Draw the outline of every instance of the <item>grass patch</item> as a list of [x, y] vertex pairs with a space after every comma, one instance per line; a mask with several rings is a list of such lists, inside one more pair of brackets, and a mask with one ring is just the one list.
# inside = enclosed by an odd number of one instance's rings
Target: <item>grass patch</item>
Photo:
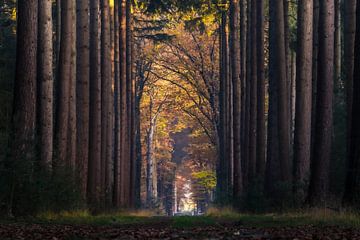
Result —
[[103, 214], [94, 216], [87, 211], [61, 212], [62, 213], [45, 212], [31, 219], [17, 219], [12, 222], [55, 224], [92, 225], [106, 226], [111, 225], [117, 226], [124, 225], [151, 225], [170, 226], [176, 228], [188, 228], [200, 226], [213, 226], [227, 224], [234, 224], [246, 227], [292, 227], [308, 225], [321, 226], [336, 226], [360, 228], [360, 214], [349, 212], [336, 212], [322, 209], [297, 212], [292, 212], [281, 214], [276, 213], [272, 214], [240, 214], [230, 209], [213, 209], [203, 216], [188, 216], [168, 217], [156, 216], [152, 211], [138, 211], [132, 212], [124, 211], [120, 212]]
[[61, 213], [46, 212], [38, 215], [35, 219], [39, 222], [43, 223], [58, 224], [67, 224], [90, 225], [117, 225], [136, 224], [140, 224], [148, 222], [151, 218], [143, 212], [132, 212], [134, 213], [126, 212], [110, 213], [97, 215], [93, 215], [86, 211], [76, 211], [72, 212], [59, 212]]

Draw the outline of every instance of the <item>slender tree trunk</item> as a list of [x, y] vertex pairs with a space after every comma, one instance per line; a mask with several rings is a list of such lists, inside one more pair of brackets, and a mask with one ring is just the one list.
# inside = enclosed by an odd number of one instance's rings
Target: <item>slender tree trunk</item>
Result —
[[102, 124], [101, 131], [101, 185], [102, 197], [104, 201], [109, 190], [107, 184], [107, 171], [109, 167], [111, 160], [112, 156], [111, 151], [112, 140], [111, 117], [111, 107], [110, 103], [112, 96], [111, 63], [111, 52], [110, 13], [109, 0], [101, 0], [101, 126]]
[[68, 132], [69, 127], [70, 97], [70, 92], [71, 78], [68, 77], [71, 76], [71, 61], [72, 39], [72, 4], [70, 0], [62, 0], [61, 5], [61, 18], [62, 22], [61, 35], [60, 54], [59, 57], [58, 80], [58, 94], [57, 101], [58, 99], [56, 128], [57, 160], [56, 165], [61, 166], [65, 166], [67, 163], [67, 148], [69, 139]]
[[[89, 105], [90, 97], [89, 99], [90, 63], [90, 55], [89, 51], [90, 37], [90, 21], [89, 17], [90, 9], [89, 0], [78, 0], [77, 3], [77, 61], [77, 88], [76, 92], [77, 98], [77, 161], [77, 174], [81, 182], [81, 190], [84, 198], [86, 198], [88, 171], [88, 157], [95, 157], [96, 153], [93, 151], [94, 145], [89, 145], [89, 137], [94, 128], [93, 124], [89, 129]], [[91, 95], [95, 98], [97, 96]]]
[[[156, 117], [151, 114], [150, 117], [151, 119], [149, 129], [147, 133], [146, 143], [147, 147], [146, 158], [147, 167], [146, 168], [147, 172], [146, 177], [146, 199], [147, 205], [148, 207], [152, 207], [153, 202], [154, 204], [155, 197], [153, 193], [154, 191], [154, 179], [155, 165], [153, 156], [154, 150], [154, 137], [156, 125]], [[153, 99], [151, 96], [150, 105], [150, 110], [149, 108], [150, 114], [153, 110]]]
[[232, 51], [230, 56], [231, 66], [231, 71], [233, 87], [233, 107], [234, 111], [233, 118], [234, 147], [234, 187], [233, 191], [235, 202], [236, 207], [240, 207], [238, 204], [242, 194], [243, 190], [243, 186], [241, 164], [241, 136], [240, 138], [241, 130], [241, 88], [240, 69], [241, 65], [240, 60], [240, 30], [239, 17], [240, 9], [238, 0], [231, 0], [230, 5], [230, 33], [231, 43], [230, 48]]
[[342, 53], [341, 36], [342, 32], [341, 25], [341, 0], [335, 0], [335, 42], [334, 61], [334, 65], [335, 71], [334, 69], [335, 81], [336, 85], [339, 85], [341, 81], [341, 71]]
[[251, 3], [250, 15], [251, 19], [250, 26], [251, 41], [250, 46], [250, 61], [251, 65], [250, 82], [250, 107], [249, 136], [249, 140], [248, 177], [248, 183], [251, 184], [255, 180], [256, 174], [257, 150], [257, 103], [258, 97], [257, 93], [258, 89], [258, 83], [257, 72], [258, 74], [257, 65], [257, 50], [258, 46], [257, 41], [257, 5], [258, 1], [256, 0]]
[[277, 21], [275, 21], [276, 14], [277, 15], [275, 6], [274, 4], [278, 1], [274, 0], [269, 3], [270, 26], [269, 27], [269, 62], [269, 103], [268, 124], [268, 128], [267, 155], [265, 183], [264, 185], [266, 194], [271, 198], [277, 193], [276, 185], [281, 179], [281, 165], [279, 159], [280, 158], [278, 149], [279, 149], [279, 132], [278, 125], [279, 119], [278, 115], [279, 109], [279, 103], [278, 90], [279, 86], [278, 76], [279, 72], [277, 68], [280, 63], [276, 54], [278, 41], [276, 28], [279, 27]]
[[114, 154], [115, 152], [114, 161], [114, 185], [113, 202], [115, 207], [120, 207], [121, 203], [120, 202], [120, 185], [121, 181], [120, 177], [121, 173], [121, 125], [120, 121], [121, 121], [120, 117], [121, 111], [120, 84], [121, 86], [120, 77], [120, 46], [119, 48], [120, 40], [120, 35], [119, 10], [119, 1], [114, 1], [114, 9], [115, 15], [114, 13], [115, 42], [115, 73], [114, 71], [115, 77], [115, 101], [114, 105], [115, 109], [114, 113], [115, 115], [115, 149]]
[[120, 13], [120, 22], [119, 20], [120, 28], [119, 32], [120, 36], [119, 50], [120, 58], [120, 125], [120, 132], [121, 136], [120, 141], [120, 152], [121, 150], [120, 167], [121, 170], [120, 175], [120, 202], [122, 206], [126, 206], [127, 188], [126, 181], [130, 176], [128, 167], [129, 167], [128, 143], [127, 112], [127, 81], [126, 50], [126, 7], [127, 3], [126, 0], [121, 0]]
[[[317, 113], [316, 110], [317, 94], [317, 90], [318, 68], [318, 59], [319, 37], [319, 0], [314, 0], [314, 4], [313, 25], [313, 30], [314, 28], [313, 35], [313, 66], [312, 71], [313, 75], [312, 80], [312, 121], [311, 146], [311, 154], [313, 154], [315, 130], [315, 122]], [[312, 155], [311, 158], [313, 157]]]
[[[248, 135], [246, 131], [248, 130], [247, 123], [248, 125], [248, 112], [249, 104], [247, 104], [248, 99], [247, 82], [248, 76], [247, 78], [248, 72], [247, 70], [249, 65], [247, 62], [249, 53], [247, 49], [249, 45], [248, 36], [248, 23], [247, 25], [248, 15], [247, 6], [250, 5], [247, 0], [240, 0], [240, 42], [241, 48], [240, 52], [241, 56], [241, 94], [242, 92], [241, 105], [241, 128], [242, 162], [242, 170], [245, 174], [246, 166], [245, 162], [246, 160], [248, 139]], [[246, 176], [243, 174], [243, 178]]]
[[53, 45], [52, 12], [52, 0], [39, 0], [39, 30], [38, 57], [39, 55], [38, 64], [38, 77], [40, 93], [40, 112], [39, 117], [40, 147], [40, 159], [42, 168], [50, 172], [52, 168], [53, 150], [53, 86], [54, 82], [53, 75]]
[[334, 65], [334, 19], [335, 13], [334, 4], [334, 0], [327, 0], [325, 1], [320, 1], [319, 30], [319, 42], [318, 65], [317, 94], [317, 113], [315, 127], [314, 146], [314, 150], [311, 171], [311, 175], [308, 200], [311, 206], [325, 206], [328, 188], [329, 174], [329, 166], [331, 150], [332, 134], [332, 101], [333, 97]]
[[101, 62], [100, 58], [101, 52], [100, 37], [100, 5], [99, 0], [91, 0], [90, 3], [90, 90], [91, 94], [90, 103], [90, 139], [89, 144], [90, 148], [88, 170], [88, 202], [91, 208], [96, 209], [98, 206], [100, 199], [101, 175], [101, 144], [103, 140], [101, 134], [102, 129], [101, 115], [102, 108], [101, 103]]
[[[356, 28], [356, 8], [357, 0], [345, 0], [344, 3], [344, 44], [343, 73], [345, 85], [346, 93], [346, 102], [347, 128], [347, 132], [346, 136], [347, 140], [347, 158], [349, 158], [350, 149], [351, 141], [351, 124], [352, 108], [353, 86], [354, 61], [355, 34]], [[352, 195], [346, 188], [345, 195]]]
[[131, 44], [132, 46], [131, 16], [131, 6], [132, 0], [127, 0], [126, 5], [126, 93], [127, 91], [126, 99], [126, 103], [127, 111], [126, 109], [127, 117], [127, 140], [126, 153], [128, 161], [127, 160], [126, 169], [127, 177], [125, 182], [126, 192], [126, 204], [129, 208], [131, 204], [132, 191], [131, 187], [133, 176], [133, 172], [132, 170], [134, 166], [132, 156], [132, 146], [133, 142], [132, 131], [132, 111], [133, 105], [132, 107], [133, 102], [132, 100], [133, 96], [132, 65], [132, 51]]
[[[358, 124], [360, 120], [360, 115], [359, 111], [360, 103], [360, 65], [359, 67], [360, 59], [360, 2], [357, 0], [356, 11], [356, 35], [354, 45], [355, 49], [352, 56], [350, 52], [348, 56], [354, 58], [354, 65], [346, 66], [351, 68], [354, 67], [353, 76], [353, 83], [347, 82], [354, 88], [351, 92], [353, 95], [352, 99], [347, 99], [350, 101], [352, 111], [351, 120], [349, 121], [351, 125], [351, 133], [350, 138], [348, 143], [350, 143], [348, 158], [348, 165], [346, 182], [344, 199], [344, 204], [348, 206], [358, 206], [360, 197], [359, 195], [360, 177], [360, 156], [359, 152], [360, 134], [360, 125]], [[347, 34], [348, 37], [352, 38], [351, 31], [352, 27], [349, 27]], [[347, 15], [346, 17], [351, 23], [352, 16]], [[347, 10], [349, 11], [350, 6], [347, 6]], [[348, 67], [347, 69], [347, 73], [350, 74]], [[352, 11], [350, 11], [348, 14], [352, 14]], [[351, 43], [351, 39], [347, 40], [352, 44]], [[349, 82], [349, 76], [347, 76], [348, 80]]]
[[295, 124], [294, 147], [294, 193], [297, 199], [301, 202], [305, 199], [309, 177], [311, 153], [311, 118], [312, 108], [312, 84], [313, 36], [313, 1], [300, 0], [298, 7], [298, 31], [297, 54], [296, 89], [296, 115]]
[[252, 1], [248, 0], [247, 2], [246, 15], [246, 47], [246, 67], [245, 71], [246, 75], [242, 76], [242, 82], [244, 86], [244, 92], [243, 94], [245, 101], [243, 104], [244, 106], [244, 122], [242, 123], [243, 137], [242, 160], [242, 166], [243, 180], [244, 190], [248, 185], [249, 160], [250, 146], [250, 127], [251, 91], [251, 74], [252, 70], [251, 59], [251, 46], [252, 38], [251, 40], [252, 35], [251, 26], [251, 9]]
[[281, 181], [286, 182], [290, 180], [290, 152], [289, 154], [290, 146], [290, 138], [289, 113], [290, 109], [289, 105], [288, 86], [287, 74], [286, 49], [286, 41], [284, 19], [284, 5], [280, 1], [276, 1], [271, 4], [275, 4], [275, 15], [273, 20], [275, 21], [276, 25], [274, 34], [277, 41], [274, 47], [275, 52], [272, 54], [275, 54], [277, 63], [275, 64], [276, 74], [276, 78], [278, 82], [278, 135], [279, 133], [278, 140], [279, 144], [278, 148], [280, 165], [281, 173]]
[[55, 36], [56, 34], [55, 50], [55, 56], [56, 62], [55, 60], [56, 68], [60, 67], [59, 66], [59, 58], [60, 52], [61, 34], [61, 25], [62, 27], [61, 20], [61, 0], [56, 0], [56, 27], [55, 32], [56, 30]]
[[135, 61], [136, 57], [135, 53], [134, 34], [133, 18], [131, 17], [130, 21], [131, 27], [131, 45], [130, 43], [131, 51], [131, 79], [132, 85], [131, 92], [132, 90], [131, 106], [132, 104], [131, 113], [131, 155], [130, 157], [132, 165], [131, 170], [132, 175], [131, 180], [131, 200], [130, 198], [131, 207], [137, 207], [136, 202], [137, 197], [136, 196], [136, 186], [137, 178], [141, 177], [141, 172], [139, 177], [138, 175], [138, 169], [136, 153], [137, 149], [136, 140], [137, 123], [136, 114], [136, 88]]
[[227, 127], [228, 129], [227, 118], [228, 113], [227, 104], [227, 95], [228, 73], [228, 64], [227, 60], [228, 54], [227, 47], [227, 35], [226, 31], [227, 21], [227, 13], [223, 11], [221, 18], [219, 39], [220, 41], [220, 77], [219, 104], [220, 115], [219, 132], [219, 156], [217, 170], [217, 201], [221, 204], [227, 203], [229, 181], [228, 170], [229, 167], [226, 161], [229, 161], [227, 153], [226, 148], [228, 141], [228, 134]]
[[71, 5], [71, 23], [72, 21], [71, 30], [71, 51], [70, 70], [70, 74], [69, 79], [70, 77], [69, 96], [69, 118], [68, 122], [69, 126], [68, 131], [67, 160], [67, 165], [74, 171], [76, 166], [77, 136], [77, 127], [76, 96], [76, 68], [77, 70], [76, 63], [76, 2], [72, 0]]
[[257, 93], [258, 100], [257, 103], [257, 159], [256, 166], [257, 174], [260, 179], [263, 179], [265, 170], [266, 143], [265, 112], [265, 63], [264, 28], [264, 16], [265, 12], [264, 0], [258, 0], [257, 3], [257, 83], [258, 81], [257, 88], [258, 86]]

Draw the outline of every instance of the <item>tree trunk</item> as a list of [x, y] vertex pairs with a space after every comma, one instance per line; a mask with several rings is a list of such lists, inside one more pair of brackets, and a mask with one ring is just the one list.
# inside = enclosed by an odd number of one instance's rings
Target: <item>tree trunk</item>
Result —
[[341, 0], [335, 0], [335, 42], [334, 61], [334, 65], [335, 71], [334, 69], [335, 81], [336, 85], [342, 84], [341, 83], [341, 70], [342, 54], [341, 37], [342, 33], [341, 26]]
[[111, 149], [112, 141], [111, 116], [111, 107], [110, 102], [112, 97], [111, 62], [111, 51], [110, 18], [110, 9], [108, 0], [101, 0], [101, 188], [102, 196], [101, 196], [104, 201], [110, 190], [108, 185], [107, 174], [112, 157]]
[[39, 97], [40, 101], [39, 127], [40, 137], [40, 159], [42, 168], [50, 172], [52, 168], [53, 150], [53, 86], [54, 82], [53, 75], [53, 45], [52, 12], [52, 0], [39, 0], [39, 37], [38, 50], [39, 48], [38, 71], [39, 75], [38, 77], [40, 93]]
[[[71, 30], [71, 49], [70, 72], [70, 76], [67, 76], [70, 78], [69, 95], [69, 116], [68, 125], [69, 123], [68, 132], [67, 158], [67, 165], [73, 170], [75, 170], [76, 162], [77, 140], [77, 116], [76, 108], [77, 110], [76, 103], [76, 74], [77, 76], [76, 69], [77, 69], [76, 64], [76, 2], [72, 0], [71, 5], [71, 15], [72, 21]], [[85, 180], [86, 182], [86, 177]]]
[[91, 208], [97, 208], [100, 198], [101, 176], [101, 143], [103, 139], [101, 137], [101, 90], [101, 64], [100, 57], [101, 53], [100, 38], [100, 5], [99, 0], [91, 0], [90, 3], [90, 90], [91, 94], [90, 103], [90, 137], [89, 144], [90, 148], [88, 170], [88, 202]]
[[[346, 184], [345, 187], [344, 204], [348, 206], [358, 206], [359, 202], [360, 170], [360, 155], [359, 151], [360, 135], [360, 127], [359, 123], [360, 119], [360, 114], [359, 110], [360, 104], [360, 65], [359, 67], [360, 59], [360, 2], [357, 0], [356, 13], [356, 35], [354, 45], [355, 49], [353, 54], [347, 53], [349, 57], [353, 57], [355, 65], [346, 65], [351, 68], [354, 67], [353, 78], [353, 83], [348, 82], [348, 87], [353, 86], [352, 95], [353, 93], [352, 101], [348, 99], [348, 101], [351, 101], [352, 111], [351, 120], [351, 135], [348, 143], [350, 143], [348, 158], [348, 164]], [[347, 37], [352, 37], [350, 29], [354, 29], [350, 26], [347, 33]], [[346, 14], [347, 21], [351, 21], [352, 17]], [[347, 6], [347, 10], [349, 11], [351, 7]], [[347, 73], [350, 74], [348, 67], [347, 69]], [[353, 13], [351, 12], [346, 12], [349, 14]], [[347, 40], [351, 43], [351, 39]], [[355, 8], [353, 4], [353, 9]]]
[[277, 61], [276, 68], [276, 74], [278, 82], [278, 126], [279, 137], [278, 140], [279, 144], [278, 148], [281, 173], [281, 181], [286, 182], [290, 180], [290, 152], [289, 154], [290, 146], [290, 129], [289, 122], [290, 124], [289, 116], [290, 106], [289, 108], [288, 81], [287, 76], [286, 47], [287, 49], [285, 38], [286, 40], [284, 29], [285, 31], [284, 20], [284, 5], [280, 1], [276, 1], [275, 8], [276, 13], [274, 20], [276, 22], [275, 35], [277, 39], [276, 49], [274, 53], [276, 56]]
[[[147, 206], [151, 208], [153, 204], [155, 199], [153, 198], [155, 197], [153, 193], [154, 191], [154, 175], [156, 162], [155, 164], [153, 156], [154, 150], [154, 137], [156, 125], [156, 120], [157, 116], [153, 116], [151, 113], [150, 117], [151, 119], [149, 129], [147, 133], [146, 143], [147, 147], [146, 158], [147, 167], [146, 168], [147, 172], [146, 177], [146, 198]], [[153, 100], [151, 96], [150, 105], [150, 110], [149, 108], [150, 114], [153, 110]]]
[[65, 166], [67, 163], [67, 150], [69, 139], [68, 133], [69, 125], [70, 99], [70, 92], [71, 78], [68, 77], [71, 76], [71, 61], [72, 39], [72, 9], [73, 5], [70, 0], [61, 0], [61, 20], [62, 24], [61, 33], [61, 38], [59, 58], [58, 79], [58, 95], [57, 99], [58, 103], [57, 110], [56, 135], [57, 153], [57, 159], [56, 166]]
[[276, 184], [281, 180], [280, 173], [280, 166], [279, 157], [278, 124], [278, 89], [278, 83], [277, 78], [276, 67], [279, 63], [276, 56], [275, 52], [277, 48], [277, 40], [275, 32], [277, 25], [275, 18], [276, 13], [274, 4], [275, 0], [269, 4], [269, 14], [270, 18], [269, 27], [269, 53], [269, 100], [268, 135], [267, 146], [268, 144], [267, 152], [267, 156], [265, 178], [265, 182], [264, 187], [267, 195], [271, 198], [276, 194]]
[[313, 35], [313, 1], [300, 0], [298, 8], [298, 30], [297, 53], [296, 90], [296, 111], [294, 143], [294, 193], [301, 203], [306, 198], [307, 185], [309, 176], [311, 153], [311, 127], [312, 85]]
[[227, 97], [228, 73], [228, 63], [227, 59], [228, 55], [227, 47], [228, 49], [226, 28], [227, 24], [227, 12], [222, 12], [220, 27], [220, 35], [219, 33], [220, 41], [220, 77], [219, 102], [220, 117], [219, 130], [219, 156], [217, 168], [217, 199], [218, 203], [223, 204], [227, 202], [229, 181], [228, 171], [229, 165], [226, 161], [229, 161], [227, 153], [226, 148], [228, 141], [228, 130], [227, 118], [228, 112], [227, 105]]
[[134, 164], [133, 165], [132, 152], [133, 139], [132, 134], [132, 111], [133, 105], [132, 107], [133, 102], [132, 100], [133, 96], [132, 65], [132, 51], [131, 44], [132, 46], [131, 16], [131, 6], [132, 0], [127, 0], [126, 5], [126, 94], [126, 103], [127, 111], [126, 109], [127, 117], [127, 138], [126, 155], [128, 160], [126, 165], [126, 169], [127, 177], [125, 182], [126, 192], [126, 204], [129, 208], [131, 204], [131, 200], [132, 192], [131, 185], [133, 177], [133, 171], [132, 171]]
[[[89, 99], [90, 63], [89, 43], [90, 37], [90, 22], [89, 15], [90, 11], [89, 0], [77, 0], [77, 17], [78, 15], [77, 24], [77, 92], [76, 90], [77, 98], [77, 151], [77, 174], [81, 182], [81, 191], [84, 198], [86, 198], [88, 171], [88, 156], [93, 157], [97, 155], [93, 151], [94, 145], [89, 145], [91, 131], [94, 129], [92, 124], [89, 129], [89, 105], [90, 97]], [[91, 96], [96, 98], [96, 94]]]
[[333, 97], [334, 65], [334, 19], [335, 13], [334, 4], [334, 0], [328, 0], [326, 1], [320, 1], [319, 30], [319, 42], [318, 65], [317, 93], [316, 120], [315, 125], [314, 150], [311, 171], [311, 175], [308, 200], [311, 206], [325, 206], [328, 188], [329, 166], [331, 152], [332, 132], [332, 101]]
[[318, 67], [318, 58], [319, 36], [319, 0], [314, 0], [314, 4], [313, 23], [313, 60], [312, 75], [313, 73], [312, 82], [312, 118], [311, 122], [312, 122], [311, 144], [311, 154], [313, 154], [315, 130], [315, 122], [317, 113], [316, 113], [317, 91]]
[[258, 89], [257, 66], [257, 50], [258, 46], [257, 41], [257, 0], [251, 1], [250, 18], [251, 18], [250, 25], [250, 53], [250, 69], [251, 69], [249, 82], [250, 82], [249, 90], [250, 92], [250, 106], [249, 133], [249, 146], [248, 169], [248, 183], [252, 184], [255, 179], [256, 175], [257, 149], [257, 102], [258, 98], [257, 93]]
[[241, 136], [240, 138], [241, 130], [241, 88], [240, 69], [241, 65], [240, 60], [240, 30], [239, 17], [240, 9], [238, 0], [231, 0], [230, 5], [230, 34], [231, 42], [230, 49], [233, 49], [230, 56], [231, 66], [231, 72], [233, 87], [233, 122], [234, 144], [234, 186], [233, 193], [236, 207], [240, 207], [238, 204], [242, 194], [243, 190], [243, 186], [241, 164]]
[[258, 99], [257, 104], [257, 157], [256, 168], [257, 176], [261, 179], [263, 179], [265, 170], [266, 143], [265, 112], [265, 64], [264, 27], [264, 7], [264, 0], [258, 0], [257, 3], [257, 82], [258, 80], [257, 89], [257, 95]]
[[128, 144], [127, 111], [127, 78], [126, 71], [127, 73], [126, 58], [126, 4], [127, 4], [126, 0], [121, 0], [120, 13], [119, 27], [120, 27], [119, 33], [120, 37], [119, 49], [120, 59], [120, 97], [120, 135], [121, 133], [120, 142], [120, 197], [120, 205], [124, 207], [126, 204], [127, 190], [126, 181], [130, 176], [128, 168], [129, 166]]
[[[350, 149], [351, 141], [351, 124], [352, 108], [353, 86], [354, 60], [355, 35], [356, 27], [356, 0], [348, 0], [344, 2], [344, 55], [343, 68], [344, 78], [346, 93], [346, 105], [347, 127], [346, 139], [347, 151], [347, 158], [349, 158]], [[346, 187], [345, 194], [345, 202], [347, 197], [352, 194]]]
[[114, 155], [115, 153], [114, 160], [114, 178], [113, 199], [113, 203], [115, 207], [120, 207], [120, 191], [121, 159], [121, 129], [120, 116], [121, 112], [120, 83], [120, 46], [119, 48], [120, 39], [119, 10], [119, 1], [114, 1], [114, 18], [115, 38], [116, 40], [114, 45], [115, 51], [114, 50], [115, 66], [114, 72], [115, 78], [115, 100], [114, 105], [115, 111], [114, 109], [115, 119], [115, 144], [114, 150], [115, 148]]

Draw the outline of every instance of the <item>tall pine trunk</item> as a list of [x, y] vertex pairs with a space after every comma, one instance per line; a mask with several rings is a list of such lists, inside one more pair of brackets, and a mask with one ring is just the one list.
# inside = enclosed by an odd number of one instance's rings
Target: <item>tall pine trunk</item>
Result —
[[76, 61], [76, 2], [72, 0], [71, 5], [71, 23], [72, 21], [71, 30], [71, 53], [70, 68], [70, 72], [69, 79], [70, 77], [69, 96], [69, 109], [68, 132], [67, 155], [67, 163], [69, 167], [73, 170], [75, 170], [76, 162], [77, 140], [77, 128], [76, 95], [76, 68], [77, 70]]
[[[346, 136], [347, 154], [347, 158], [349, 158], [351, 139], [352, 105], [353, 90], [354, 56], [355, 39], [356, 23], [356, 0], [348, 0], [344, 2], [344, 44], [343, 73], [345, 85], [346, 93], [346, 101], [347, 131]], [[346, 187], [344, 201], [346, 202], [347, 196], [351, 196], [351, 189]], [[349, 168], [348, 171], [352, 171]], [[348, 176], [350, 175], [348, 172]]]
[[234, 180], [233, 193], [235, 202], [234, 203], [236, 207], [240, 207], [239, 202], [243, 192], [243, 184], [241, 164], [241, 136], [240, 138], [241, 130], [241, 88], [240, 69], [241, 65], [240, 56], [240, 26], [239, 22], [240, 6], [238, 0], [231, 0], [230, 5], [230, 48], [232, 51], [230, 52], [231, 70], [233, 97], [233, 125], [232, 132], [233, 130], [234, 152]]
[[311, 174], [308, 201], [311, 206], [325, 206], [327, 197], [329, 176], [329, 166], [331, 153], [332, 131], [332, 113], [334, 70], [334, 19], [335, 13], [334, 4], [334, 0], [320, 1], [319, 28], [319, 41], [318, 64], [317, 92], [316, 115], [315, 130], [313, 155], [311, 169]]
[[89, 106], [90, 98], [89, 94], [90, 86], [90, 46], [90, 21], [89, 17], [90, 9], [89, 0], [78, 0], [77, 3], [77, 72], [77, 89], [76, 93], [77, 97], [77, 160], [77, 173], [81, 183], [81, 191], [84, 197], [86, 196], [87, 184], [88, 157], [93, 155], [93, 145], [89, 145], [89, 140], [90, 134], [93, 128], [89, 128]]
[[70, 0], [61, 0], [61, 22], [62, 26], [61, 31], [61, 38], [59, 58], [58, 75], [58, 95], [57, 99], [56, 136], [57, 151], [56, 166], [65, 166], [68, 164], [67, 157], [67, 150], [69, 139], [68, 133], [69, 125], [70, 99], [70, 92], [71, 78], [68, 76], [71, 76], [71, 61], [72, 39], [72, 9], [73, 5]]
[[101, 143], [103, 140], [101, 137], [101, 89], [101, 64], [100, 57], [101, 53], [100, 48], [100, 5], [99, 0], [91, 0], [90, 3], [90, 90], [91, 94], [90, 103], [90, 139], [89, 143], [90, 148], [88, 170], [88, 202], [91, 208], [96, 208], [100, 200], [101, 174]]
[[298, 30], [297, 53], [296, 90], [296, 114], [295, 125], [294, 148], [294, 192], [297, 197], [295, 198], [301, 201], [305, 200], [309, 175], [311, 155], [311, 129], [312, 97], [312, 81], [313, 39], [313, 1], [300, 0], [298, 8]]
[[257, 89], [257, 98], [258, 96], [257, 104], [257, 147], [256, 168], [257, 176], [261, 179], [263, 179], [265, 170], [266, 143], [265, 103], [265, 57], [265, 53], [264, 25], [264, 16], [265, 12], [264, 0], [258, 0], [257, 3], [257, 49]]
[[40, 103], [39, 118], [40, 148], [40, 159], [42, 168], [51, 172], [52, 167], [53, 151], [53, 90], [54, 86], [53, 71], [53, 40], [52, 17], [52, 0], [39, 0], [39, 35], [38, 48], [39, 52], [38, 67], [39, 95]]
[[[360, 135], [360, 125], [358, 124], [360, 120], [360, 114], [359, 110], [360, 104], [360, 65], [359, 67], [360, 59], [360, 2], [357, 0], [356, 13], [356, 28], [355, 47], [353, 55], [354, 59], [353, 83], [350, 85], [353, 86], [352, 96], [352, 113], [350, 121], [351, 125], [350, 145], [349, 149], [348, 160], [347, 179], [346, 180], [344, 200], [344, 204], [350, 206], [358, 206], [360, 197], [359, 193], [360, 179], [360, 155], [359, 151]], [[351, 37], [351, 35], [348, 31], [348, 37]], [[346, 16], [350, 18], [351, 20], [351, 16]], [[351, 73], [347, 71], [349, 75]], [[351, 42], [351, 39], [348, 40]]]
[[110, 190], [110, 186], [106, 185], [109, 183], [108, 176], [108, 171], [112, 156], [111, 149], [112, 141], [111, 112], [111, 104], [110, 104], [112, 96], [111, 91], [112, 93], [111, 64], [111, 52], [110, 13], [109, 0], [101, 0], [101, 187], [103, 201]]

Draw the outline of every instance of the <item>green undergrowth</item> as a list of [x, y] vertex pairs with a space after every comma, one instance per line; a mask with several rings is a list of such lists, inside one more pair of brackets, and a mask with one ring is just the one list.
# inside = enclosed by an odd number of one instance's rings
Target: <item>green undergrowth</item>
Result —
[[33, 218], [28, 218], [12, 220], [11, 222], [19, 222], [47, 224], [62, 224], [85, 225], [116, 226], [129, 225], [154, 226], [152, 225], [166, 226], [178, 228], [189, 228], [199, 226], [218, 226], [226, 224], [234, 224], [238, 226], [251, 227], [292, 227], [308, 225], [321, 226], [336, 226], [360, 228], [360, 215], [356, 213], [346, 212], [335, 212], [327, 210], [315, 210], [292, 212], [280, 214], [279, 213], [267, 214], [240, 214], [227, 208], [223, 210], [210, 210], [206, 215], [200, 216], [187, 216], [169, 217], [159, 216], [147, 211], [125, 212], [102, 214], [94, 216], [87, 211], [63, 212], [59, 213], [45, 212]]

